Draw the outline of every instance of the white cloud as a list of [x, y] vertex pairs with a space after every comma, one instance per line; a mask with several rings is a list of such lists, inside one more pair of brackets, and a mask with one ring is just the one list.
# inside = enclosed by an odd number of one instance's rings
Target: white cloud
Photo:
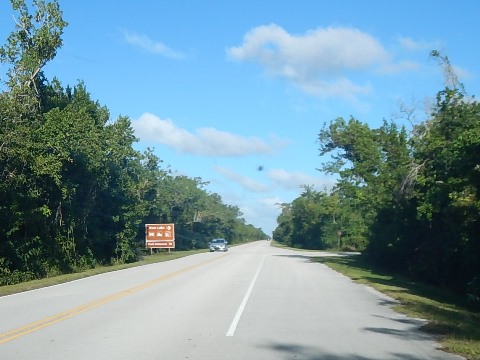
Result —
[[241, 210], [245, 216], [245, 220], [251, 219], [250, 223], [258, 223], [264, 232], [269, 236], [270, 236], [277, 226], [276, 220], [281, 211], [279, 204], [283, 201], [276, 197], [274, 198], [263, 198], [259, 199], [254, 203], [249, 204], [242, 207]]
[[170, 48], [161, 42], [152, 40], [147, 35], [143, 35], [132, 33], [124, 32], [124, 38], [129, 44], [140, 48], [148, 52], [161, 55], [169, 58], [176, 59], [184, 59], [186, 56], [182, 53], [174, 50]]
[[248, 191], [255, 192], [266, 192], [270, 190], [266, 185], [256, 181], [250, 178], [225, 167], [215, 166], [215, 171], [224, 176], [227, 180], [232, 181], [238, 184]]
[[441, 46], [440, 42], [436, 41], [432, 42], [420, 41], [414, 40], [410, 38], [406, 37], [399, 37], [399, 42], [402, 48], [409, 51], [430, 51], [443, 46]]
[[329, 189], [333, 186], [334, 182], [332, 179], [326, 178], [316, 177], [300, 172], [291, 172], [281, 169], [273, 169], [268, 172], [268, 178], [274, 183], [288, 190], [299, 189], [303, 185], [311, 185], [318, 188], [322, 190], [325, 188]]
[[402, 72], [407, 71], [412, 71], [419, 70], [420, 68], [420, 64], [416, 62], [412, 61], [400, 61], [402, 62], [394, 63], [389, 63], [382, 65], [378, 72], [381, 74], [393, 74]]
[[277, 226], [276, 220], [281, 211], [280, 205], [283, 201], [278, 197], [256, 198], [255, 199], [242, 197], [241, 199], [235, 198], [232, 204], [234, 204], [239, 207], [247, 223], [255, 224], [255, 226], [261, 227], [264, 232], [269, 236], [270, 236]]
[[390, 64], [390, 56], [377, 39], [370, 35], [354, 28], [336, 27], [320, 28], [308, 32], [300, 36], [290, 34], [278, 25], [272, 24], [267, 26], [256, 27], [245, 35], [242, 46], [227, 48], [228, 55], [235, 60], [256, 62], [262, 65], [270, 75], [287, 79], [308, 94], [324, 97], [333, 96], [354, 99], [357, 95], [369, 93], [371, 89], [368, 84], [356, 84], [349, 79], [353, 72], [368, 71], [388, 66], [390, 71], [401, 71], [412, 68], [412, 64]]
[[269, 206], [272, 208], [280, 208], [280, 204], [282, 203], [281, 199], [279, 197], [275, 196], [276, 197], [271, 197], [259, 199], [259, 203], [265, 205], [265, 206]]
[[453, 66], [453, 70], [454, 72], [460, 80], [470, 79], [472, 77], [471, 73], [461, 67], [456, 65], [451, 65]]
[[132, 121], [132, 125], [135, 131], [135, 135], [142, 141], [148, 141], [165, 145], [174, 149], [178, 152], [206, 156], [240, 156], [256, 154], [269, 154], [273, 152], [283, 145], [278, 139], [273, 139], [272, 143], [268, 143], [255, 136], [245, 137], [212, 128], [202, 128], [198, 129], [193, 133], [185, 129], [177, 127], [170, 119], [164, 120], [150, 113], [145, 113], [138, 119]]

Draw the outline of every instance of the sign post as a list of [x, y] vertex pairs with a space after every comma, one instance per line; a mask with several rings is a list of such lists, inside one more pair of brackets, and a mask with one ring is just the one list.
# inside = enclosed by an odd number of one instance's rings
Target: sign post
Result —
[[149, 248], [152, 252], [152, 249], [157, 248], [168, 248], [170, 253], [170, 249], [175, 248], [175, 238], [174, 223], [170, 224], [145, 224], [146, 248]]

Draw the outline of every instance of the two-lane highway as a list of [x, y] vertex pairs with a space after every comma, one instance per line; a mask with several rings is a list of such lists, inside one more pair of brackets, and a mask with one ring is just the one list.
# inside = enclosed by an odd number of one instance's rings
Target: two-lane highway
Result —
[[408, 318], [391, 311], [391, 300], [335, 272], [321, 264], [309, 261], [309, 257], [322, 255], [274, 248], [266, 240], [231, 248], [227, 253], [204, 253], [166, 262], [113, 272], [60, 285], [0, 298], [0, 360], [34, 360], [135, 359], [142, 360], [165, 359], [224, 360], [333, 359], [438, 359], [460, 359], [437, 350], [433, 339], [417, 330], [423, 321]]

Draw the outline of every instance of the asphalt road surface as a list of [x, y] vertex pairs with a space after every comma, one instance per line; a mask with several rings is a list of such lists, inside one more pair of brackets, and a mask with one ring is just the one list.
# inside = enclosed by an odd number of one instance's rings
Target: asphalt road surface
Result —
[[292, 251], [271, 247], [267, 240], [230, 248], [227, 253], [204, 253], [175, 260], [105, 274], [60, 285], [0, 298], [0, 360], [83, 360], [87, 359], [164, 360], [190, 359], [197, 360], [280, 360], [284, 359], [325, 360], [397, 359], [402, 360], [422, 359], [435, 360], [461, 358], [438, 350], [433, 338], [419, 331], [422, 321], [405, 317], [391, 310], [392, 300], [362, 285], [357, 284], [319, 263], [309, 261], [309, 257], [321, 254]]

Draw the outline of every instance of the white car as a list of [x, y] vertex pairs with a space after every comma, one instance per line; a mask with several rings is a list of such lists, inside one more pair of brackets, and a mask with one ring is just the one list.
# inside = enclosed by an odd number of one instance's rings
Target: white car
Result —
[[217, 238], [219, 239], [213, 239], [209, 244], [209, 246], [210, 252], [219, 251], [224, 251], [224, 252], [228, 251], [228, 244], [226, 240], [222, 238]]

